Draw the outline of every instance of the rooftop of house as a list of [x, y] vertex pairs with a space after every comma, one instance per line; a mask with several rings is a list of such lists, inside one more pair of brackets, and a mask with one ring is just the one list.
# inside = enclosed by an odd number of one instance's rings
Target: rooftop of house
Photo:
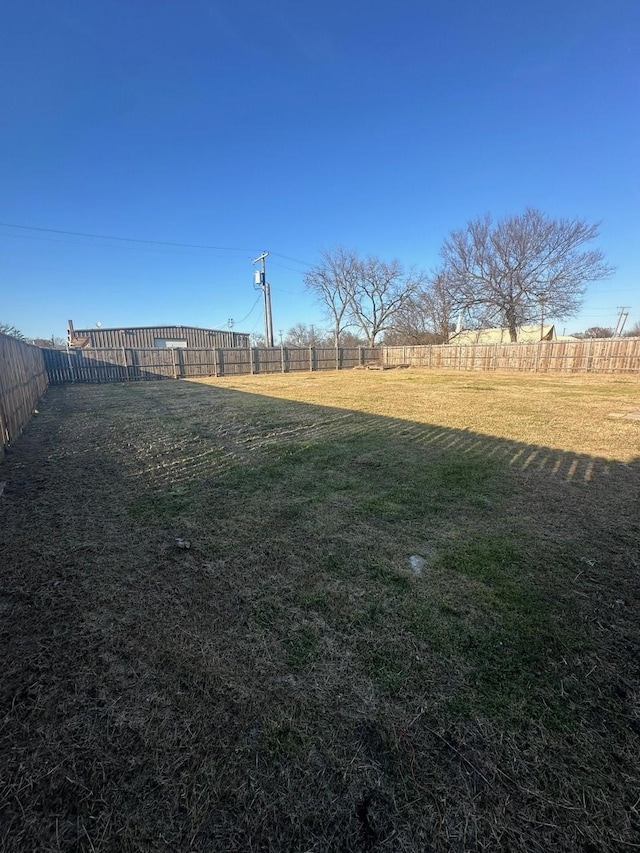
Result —
[[[466, 330], [453, 334], [448, 341], [453, 344], [484, 344], [507, 343], [511, 342], [508, 328], [490, 328], [488, 329]], [[541, 324], [519, 326], [517, 330], [517, 343], [534, 343], [543, 340], [556, 340], [557, 338], [554, 325], [544, 325], [541, 332]]]

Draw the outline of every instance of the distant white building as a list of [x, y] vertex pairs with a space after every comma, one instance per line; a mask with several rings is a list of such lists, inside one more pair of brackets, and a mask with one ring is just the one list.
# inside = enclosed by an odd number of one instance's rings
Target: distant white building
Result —
[[[489, 328], [491, 329], [466, 330], [450, 335], [449, 344], [463, 344], [467, 345], [480, 344], [498, 344], [511, 342], [508, 328]], [[535, 343], [541, 340], [553, 341], [558, 339], [554, 325], [544, 325], [541, 332], [541, 325], [519, 326], [517, 330], [517, 343]]]

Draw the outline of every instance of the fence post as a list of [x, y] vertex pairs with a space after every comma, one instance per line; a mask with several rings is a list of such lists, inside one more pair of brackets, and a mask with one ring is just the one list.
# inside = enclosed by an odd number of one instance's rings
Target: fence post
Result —
[[69, 345], [67, 343], [67, 355], [68, 365], [70, 373], [72, 383], [75, 383], [75, 376], [74, 367], [72, 361], [72, 357], [71, 357]]
[[460, 343], [458, 346], [458, 370], [461, 371], [462, 350], [462, 346]]
[[593, 339], [589, 338], [587, 344], [587, 349], [585, 361], [585, 372], [589, 372], [590, 362], [590, 356], [591, 350], [592, 340]]
[[313, 372], [314, 366], [314, 349], [312, 345], [310, 345], [309, 348], [309, 368], [310, 372]]
[[126, 351], [124, 344], [122, 346], [123, 365], [125, 369], [125, 376], [128, 382], [130, 381], [130, 377]]
[[254, 368], [254, 348], [250, 346], [249, 348], [250, 366], [250, 373], [253, 375], [255, 371]]
[[285, 349], [283, 345], [281, 345], [281, 370], [283, 374], [285, 371]]

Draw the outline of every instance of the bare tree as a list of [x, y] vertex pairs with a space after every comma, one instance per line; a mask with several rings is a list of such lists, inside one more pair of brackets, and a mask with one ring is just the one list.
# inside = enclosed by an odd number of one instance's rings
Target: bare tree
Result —
[[342, 333], [340, 339], [340, 346], [348, 348], [354, 348], [362, 346], [366, 346], [367, 342], [362, 336], [355, 332], [349, 331], [347, 330]]
[[425, 310], [430, 319], [434, 333], [440, 338], [440, 342], [445, 344], [449, 342], [449, 336], [454, 328], [452, 324], [454, 309], [447, 277], [446, 271], [440, 270], [432, 275], [425, 297]]
[[357, 264], [358, 274], [349, 305], [349, 311], [355, 323], [362, 331], [367, 340], [369, 346], [374, 347], [378, 336], [392, 325], [393, 321], [419, 290], [425, 280], [424, 276], [413, 271], [405, 273], [402, 264], [396, 259], [390, 262], [386, 262], [374, 256], [369, 256]]
[[359, 263], [356, 253], [339, 246], [334, 251], [322, 250], [320, 263], [310, 270], [305, 277], [305, 285], [318, 299], [323, 305], [325, 312], [333, 327], [334, 345], [339, 346], [341, 332], [350, 324], [348, 317], [359, 271]]
[[51, 337], [46, 339], [38, 338], [33, 339], [31, 343], [42, 348], [55, 349], [66, 349], [66, 341], [64, 338], [53, 335]]
[[527, 208], [522, 215], [508, 216], [494, 224], [488, 215], [471, 221], [462, 229], [453, 231], [445, 241], [441, 249], [448, 290], [454, 309], [464, 311], [478, 326], [498, 324], [508, 329], [512, 341], [517, 340], [517, 327], [528, 322], [538, 322], [544, 316], [560, 319], [574, 315], [581, 304], [586, 284], [612, 275], [613, 268], [607, 265], [602, 250], [587, 247], [598, 235], [598, 224], [589, 224], [582, 220], [551, 219], [537, 209]]
[[610, 327], [593, 326], [588, 328], [583, 332], [578, 332], [572, 336], [576, 337], [580, 339], [601, 338], [612, 338], [614, 335], [614, 330]]
[[407, 302], [401, 311], [400, 310], [384, 334], [384, 345], [394, 346], [407, 344], [416, 345], [425, 345], [439, 342], [433, 330], [430, 318], [424, 307], [425, 293], [419, 293]]
[[10, 324], [0, 322], [0, 333], [17, 339], [22, 341], [26, 341], [24, 334], [14, 326]]
[[418, 289], [400, 310], [394, 319], [390, 330], [385, 335], [385, 343], [438, 344], [447, 343], [452, 327], [451, 323], [453, 310], [444, 272], [438, 271], [431, 274], [424, 286]]
[[323, 304], [334, 329], [334, 345], [339, 347], [341, 334], [348, 327], [354, 325], [360, 328], [370, 346], [375, 346], [377, 337], [390, 326], [393, 319], [424, 282], [424, 277], [411, 272], [406, 274], [398, 259], [387, 263], [372, 255], [362, 260], [354, 251], [339, 247], [331, 252], [325, 250], [321, 254], [321, 262], [307, 273], [305, 280], [306, 287], [315, 294]]
[[[321, 331], [317, 330], [315, 326], [302, 323], [297, 323], [288, 330], [284, 342], [286, 346], [293, 347], [314, 347], [327, 345], [327, 337], [326, 333]], [[328, 345], [331, 345], [331, 340]]]

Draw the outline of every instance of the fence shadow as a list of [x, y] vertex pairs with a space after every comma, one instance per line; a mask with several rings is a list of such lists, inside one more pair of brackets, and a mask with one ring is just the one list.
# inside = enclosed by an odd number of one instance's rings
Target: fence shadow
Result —
[[[367, 434], [379, 442], [381, 454], [389, 443], [411, 444], [428, 456], [452, 452], [462, 459], [494, 460], [503, 463], [511, 472], [555, 484], [566, 483], [614, 490], [624, 482], [628, 486], [637, 481], [640, 470], [640, 455], [628, 463], [482, 433], [324, 405], [313, 404], [195, 383], [180, 384], [178, 394], [162, 393], [162, 411], [185, 419], [182, 429], [169, 433], [159, 430], [154, 437], [152, 461], [138, 469], [137, 476], [148, 477], [158, 484], [181, 484], [215, 470], [220, 473], [237, 464], [249, 464], [258, 452], [286, 441], [301, 443], [312, 441], [339, 442]], [[239, 420], [238, 411], [247, 413], [245, 421]]]
[[[45, 827], [49, 849], [58, 849], [58, 818], [68, 849], [77, 849], [79, 814], [104, 848], [161, 837], [175, 826], [171, 849], [218, 846], [275, 849], [264, 825], [293, 825], [295, 832], [278, 849], [303, 849], [290, 808], [324, 826], [348, 827], [366, 789], [390, 792], [374, 806], [389, 827], [403, 827], [404, 813], [434, 785], [437, 813], [419, 812], [420, 839], [405, 830], [405, 849], [424, 849], [427, 837], [445, 851], [468, 815], [488, 830], [479, 846], [492, 850], [497, 817], [519, 840], [523, 813], [535, 816], [525, 843], [512, 849], [573, 849], [573, 825], [622, 834], [628, 823], [627, 790], [636, 757], [637, 608], [639, 456], [627, 463], [466, 430], [196, 383], [150, 383], [51, 388], [37, 419], [7, 464], [8, 499], [1, 502], [0, 556], [8, 555], [5, 585], [13, 596], [5, 635], [11, 679], [4, 679], [12, 826]], [[456, 535], [515, 540], [525, 531], [526, 566], [508, 564], [496, 589], [456, 570], [410, 577], [406, 558], [429, 536], [442, 551]], [[367, 497], [397, 478], [402, 514], [416, 494], [410, 483], [445, 458], [463, 463], [440, 470], [439, 496], [449, 491], [448, 476], [459, 477], [441, 511], [418, 500], [414, 517], [388, 515]], [[517, 725], [449, 704], [467, 695], [515, 709], [556, 697], [557, 686], [576, 726], [542, 724], [536, 715]], [[491, 504], [465, 504], [464, 468], [493, 459]], [[206, 818], [181, 815], [177, 804], [199, 802], [205, 790]], [[594, 646], [571, 646], [574, 612]], [[238, 814], [256, 820], [238, 843]], [[527, 592], [531, 583], [540, 585], [545, 607]], [[409, 629], [413, 612], [423, 639]], [[207, 815], [222, 815], [220, 832]], [[301, 755], [299, 776], [288, 772]], [[609, 788], [598, 812], [604, 778]], [[553, 562], [567, 544], [568, 559]], [[337, 849], [337, 834], [322, 849]], [[304, 850], [318, 845], [309, 833]], [[543, 821], [553, 830], [542, 838]]]

